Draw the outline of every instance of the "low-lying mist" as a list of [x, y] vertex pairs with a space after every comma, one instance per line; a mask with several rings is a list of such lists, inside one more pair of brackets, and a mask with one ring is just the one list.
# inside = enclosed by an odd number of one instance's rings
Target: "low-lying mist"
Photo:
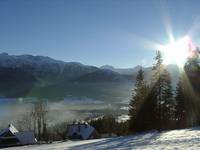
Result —
[[[107, 114], [115, 114], [113, 113], [114, 111], [116, 115], [118, 114], [125, 113], [128, 111], [127, 110], [123, 108], [127, 106], [127, 102], [125, 102], [107, 103], [103, 101], [91, 99], [86, 97], [81, 97], [83, 98], [66, 98], [62, 100], [58, 101], [49, 101], [46, 99], [40, 101], [45, 101], [47, 105], [47, 119], [48, 125], [51, 125], [63, 122], [70, 122], [74, 121], [81, 120], [98, 117]], [[16, 124], [17, 126], [18, 121], [21, 120], [24, 115], [32, 111], [33, 109], [34, 103], [38, 100], [35, 98], [27, 98], [25, 99], [21, 98], [17, 99], [5, 98], [1, 98], [0, 101], [1, 105], [0, 106], [1, 113], [0, 114], [0, 127], [4, 127], [8, 125], [10, 123]]]

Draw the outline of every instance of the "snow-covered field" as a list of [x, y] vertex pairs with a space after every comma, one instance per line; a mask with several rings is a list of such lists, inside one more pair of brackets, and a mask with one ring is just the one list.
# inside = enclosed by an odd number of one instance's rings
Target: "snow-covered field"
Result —
[[69, 149], [76, 150], [82, 149], [80, 150], [100, 150], [111, 149], [115, 150], [118, 149], [122, 150], [137, 149], [143, 150], [144, 149], [170, 149], [168, 150], [175, 149], [182, 149], [186, 150], [191, 149], [197, 150], [200, 149], [200, 127], [196, 128], [188, 129], [176, 130], [168, 131], [159, 133], [155, 131], [142, 134], [135, 135], [129, 136], [100, 139], [93, 140], [77, 141], [71, 141], [56, 143], [51, 144], [37, 145], [18, 147], [7, 148], [7, 150], [28, 150], [26, 149], [35, 150], [65, 150]]

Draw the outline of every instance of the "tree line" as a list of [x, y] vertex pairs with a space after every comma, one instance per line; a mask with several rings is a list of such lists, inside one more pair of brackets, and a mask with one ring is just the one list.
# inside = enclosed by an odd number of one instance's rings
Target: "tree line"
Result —
[[180, 74], [179, 80], [175, 90], [173, 90], [171, 76], [163, 62], [162, 56], [160, 51], [157, 51], [154, 60], [155, 61], [152, 67], [152, 76], [150, 82], [145, 81], [144, 76], [144, 72], [141, 68], [138, 72], [136, 79], [135, 86], [129, 105], [129, 114], [130, 118], [129, 123], [129, 130], [133, 132], [138, 132], [155, 129], [157, 130], [172, 129], [190, 127], [200, 125], [200, 97], [199, 93], [200, 89], [199, 85], [200, 81], [200, 69], [198, 59], [198, 54], [188, 59], [183, 69]]

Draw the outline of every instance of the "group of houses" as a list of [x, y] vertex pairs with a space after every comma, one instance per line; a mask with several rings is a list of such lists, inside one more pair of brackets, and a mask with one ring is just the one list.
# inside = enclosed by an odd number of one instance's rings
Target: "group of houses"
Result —
[[[22, 132], [18, 131], [12, 124], [9, 124], [8, 127], [0, 131], [0, 147], [18, 146], [23, 145], [32, 145], [37, 143], [37, 140], [34, 134], [34, 132], [30, 131]], [[68, 126], [68, 130], [67, 137], [70, 139], [74, 139], [85, 140], [98, 138], [100, 137], [98, 133], [95, 129], [95, 128], [86, 123], [74, 123]]]

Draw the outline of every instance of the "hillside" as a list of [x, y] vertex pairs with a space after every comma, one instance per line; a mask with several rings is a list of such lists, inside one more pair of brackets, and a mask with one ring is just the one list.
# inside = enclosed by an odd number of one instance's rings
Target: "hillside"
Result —
[[127, 77], [111, 70], [107, 69], [102, 69], [91, 73], [89, 73], [80, 77], [77, 79], [75, 80], [80, 82], [82, 81], [83, 82], [120, 82], [125, 81], [127, 80], [128, 82], [128, 78], [125, 78]]
[[50, 144], [38, 145], [19, 147], [8, 148], [7, 150], [23, 150], [27, 149], [32, 150], [41, 150], [39, 149], [46, 150], [66, 150], [70, 149], [91, 150], [114, 150], [118, 149], [122, 150], [137, 149], [139, 150], [144, 149], [152, 149], [156, 150], [161, 149], [170, 149], [168, 150], [177, 149], [184, 149], [186, 150], [191, 149], [195, 150], [199, 149], [200, 145], [200, 128], [198, 127], [196, 128], [177, 130], [166, 131], [159, 133], [155, 131], [136, 135], [121, 137], [116, 137], [112, 138], [91, 140], [79, 141], [73, 141], [61, 142]]

